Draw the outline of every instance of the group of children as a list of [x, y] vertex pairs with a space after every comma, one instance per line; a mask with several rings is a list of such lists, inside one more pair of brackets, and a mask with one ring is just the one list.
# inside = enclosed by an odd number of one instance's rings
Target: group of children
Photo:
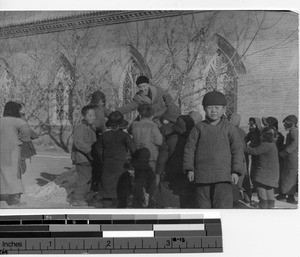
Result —
[[[220, 92], [216, 91], [208, 92], [204, 97], [202, 102], [206, 115], [203, 121], [200, 113], [192, 112], [187, 115], [181, 115], [179, 108], [175, 105], [169, 108], [159, 120], [153, 119], [154, 113], [151, 104], [140, 104], [138, 108], [139, 117], [130, 126], [119, 111], [111, 112], [105, 124], [105, 130], [97, 128], [94, 123], [99, 123], [99, 112], [104, 114], [105, 96], [99, 90], [93, 94], [92, 103], [82, 108], [82, 122], [74, 128], [72, 156], [79, 177], [73, 194], [70, 200], [73, 205], [85, 206], [88, 200], [87, 196], [91, 190], [97, 192], [99, 205], [106, 208], [233, 208], [240, 199], [236, 200], [234, 188], [241, 192], [244, 200], [251, 203], [251, 196], [254, 187], [258, 195], [260, 208], [273, 208], [275, 201], [274, 189], [278, 188], [279, 198], [286, 198], [290, 202], [295, 202], [294, 195], [297, 189], [298, 133], [296, 116], [290, 115], [283, 120], [285, 129], [289, 132], [284, 145], [282, 135], [278, 131], [278, 121], [273, 117], [263, 118], [264, 128], [260, 127], [260, 120], [253, 118], [249, 119], [249, 131], [247, 135], [239, 126], [240, 116], [236, 114], [226, 117], [226, 97]], [[102, 125], [104, 119], [102, 114]]]

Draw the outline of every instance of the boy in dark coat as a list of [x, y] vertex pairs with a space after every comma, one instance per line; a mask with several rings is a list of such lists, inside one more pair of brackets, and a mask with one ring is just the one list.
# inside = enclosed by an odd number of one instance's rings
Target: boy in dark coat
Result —
[[92, 157], [91, 152], [92, 146], [96, 141], [95, 129], [93, 125], [95, 120], [94, 106], [84, 106], [81, 111], [82, 115], [82, 119], [81, 123], [76, 126], [74, 130], [73, 138], [72, 157], [73, 162], [76, 166], [76, 170], [78, 175], [78, 179], [75, 185], [75, 189], [73, 194], [71, 200], [72, 205], [76, 205], [80, 206], [82, 205], [86, 205], [86, 198], [88, 191], [88, 183], [90, 182], [92, 174], [92, 165], [91, 167]]
[[195, 207], [194, 202], [194, 197], [193, 186], [189, 182], [183, 171], [183, 154], [185, 145], [190, 132], [195, 124], [192, 118], [188, 115], [180, 115], [173, 127], [173, 133], [167, 136], [166, 140], [163, 144], [160, 149], [156, 167], [156, 174], [160, 177], [160, 182], [156, 191], [156, 202], [159, 207], [191, 208]]
[[259, 199], [259, 208], [273, 208], [275, 201], [274, 192], [274, 188], [278, 187], [279, 175], [279, 167], [278, 154], [277, 147], [275, 143], [275, 130], [266, 126], [262, 131], [261, 144], [258, 146], [253, 148], [248, 146], [245, 150], [246, 153], [256, 156], [258, 156], [257, 168], [252, 175], [253, 180], [252, 181], [257, 191]]
[[98, 139], [96, 148], [103, 164], [103, 168], [101, 178], [100, 194], [103, 200], [103, 208], [116, 208], [118, 205], [118, 198], [117, 191], [119, 180], [123, 172], [125, 172], [124, 165], [127, 161], [128, 151], [132, 154], [136, 150], [136, 146], [133, 140], [130, 135], [122, 130], [128, 125], [128, 121], [124, 120], [123, 116], [120, 112], [116, 111], [110, 114], [106, 123], [106, 126], [110, 128], [110, 130], [105, 131]]
[[285, 129], [289, 132], [286, 138], [286, 142], [283, 148], [284, 150], [279, 153], [280, 156], [284, 158], [284, 166], [282, 175], [281, 180], [281, 191], [285, 199], [288, 194], [287, 202], [291, 203], [295, 203], [295, 198], [294, 196], [297, 190], [298, 164], [298, 130], [297, 126], [298, 120], [295, 115], [289, 115], [283, 120]]
[[202, 104], [206, 113], [206, 117], [205, 121], [197, 123], [189, 135], [184, 152], [184, 159], [183, 166], [190, 182], [195, 181], [196, 185], [196, 200], [198, 208], [233, 208], [232, 183], [237, 184], [239, 179], [243, 171], [243, 145], [240, 137], [235, 127], [230, 123], [226, 119], [222, 118], [226, 110], [226, 98], [221, 92], [213, 91], [208, 93], [204, 96]]

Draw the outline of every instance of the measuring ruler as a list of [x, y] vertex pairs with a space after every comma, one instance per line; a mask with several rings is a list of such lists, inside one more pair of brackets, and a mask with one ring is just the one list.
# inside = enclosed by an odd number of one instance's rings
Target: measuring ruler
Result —
[[222, 252], [222, 238], [221, 219], [215, 215], [207, 214], [175, 214], [171, 213], [155, 214], [94, 214], [88, 215], [84, 214], [24, 215], [19, 216], [11, 215], [0, 215], [0, 254], [70, 254], [87, 253], [91, 254], [142, 253], [189, 253], [212, 252]]

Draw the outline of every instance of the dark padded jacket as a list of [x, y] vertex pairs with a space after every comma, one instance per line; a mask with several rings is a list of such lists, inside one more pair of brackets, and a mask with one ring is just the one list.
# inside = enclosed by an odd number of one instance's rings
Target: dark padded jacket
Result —
[[208, 183], [231, 182], [231, 174], [236, 173], [241, 176], [244, 172], [243, 165], [243, 158], [244, 154], [242, 141], [238, 132], [234, 125], [230, 123], [227, 120], [223, 119], [216, 125], [211, 125], [207, 120], [197, 123], [189, 135], [184, 152], [184, 161], [183, 166], [185, 172], [190, 170], [195, 172], [195, 183]]

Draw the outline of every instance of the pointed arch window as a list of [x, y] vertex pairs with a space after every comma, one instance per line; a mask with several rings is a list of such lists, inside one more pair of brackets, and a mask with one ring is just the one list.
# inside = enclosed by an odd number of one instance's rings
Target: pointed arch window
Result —
[[15, 83], [15, 78], [10, 68], [8, 63], [5, 59], [1, 58], [0, 59], [0, 106], [0, 113], [2, 113], [5, 103], [13, 98], [13, 93], [12, 91], [14, 87]]
[[209, 69], [207, 74], [205, 83], [205, 87], [207, 91], [211, 91], [215, 89], [224, 93], [227, 99], [227, 106], [228, 114], [232, 113], [237, 111], [237, 96], [238, 80], [239, 74], [245, 74], [246, 70], [237, 51], [229, 42], [219, 35], [216, 35], [217, 39], [218, 49], [214, 56], [212, 58], [209, 65]]
[[70, 98], [70, 78], [69, 73], [63, 68], [65, 67], [61, 67], [58, 71], [54, 80], [54, 84], [52, 90], [50, 100], [50, 116], [52, 125], [68, 124], [69, 122], [69, 118], [70, 112], [69, 108]]

